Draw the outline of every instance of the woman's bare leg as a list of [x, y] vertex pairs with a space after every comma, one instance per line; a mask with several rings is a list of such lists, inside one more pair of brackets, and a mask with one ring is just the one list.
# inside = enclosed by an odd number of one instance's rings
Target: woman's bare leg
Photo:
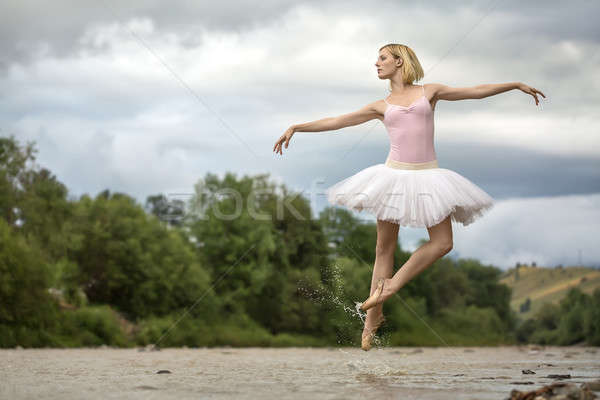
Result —
[[394, 275], [391, 279], [386, 279], [383, 291], [380, 297], [383, 301], [372, 309], [382, 306], [383, 302], [390, 297], [412, 279], [428, 267], [435, 261], [451, 251], [453, 244], [453, 240], [451, 220], [451, 216], [448, 216], [445, 220], [431, 227], [427, 228], [429, 233], [430, 240], [425, 243], [417, 249], [405, 263]]
[[[399, 230], [399, 225], [391, 222], [381, 220], [377, 220], [377, 233], [376, 256], [372, 276], [370, 295], [376, 290], [378, 280], [381, 277], [389, 278], [393, 276], [394, 253], [396, 248]], [[365, 328], [362, 334], [368, 334], [367, 329], [372, 329], [377, 323], [383, 312], [383, 304], [380, 304], [368, 310], [365, 322]]]

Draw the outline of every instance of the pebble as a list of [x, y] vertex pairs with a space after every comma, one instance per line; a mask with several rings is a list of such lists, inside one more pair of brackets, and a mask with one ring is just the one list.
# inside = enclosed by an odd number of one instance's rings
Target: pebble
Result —
[[[510, 396], [505, 400], [566, 400], [571, 399], [588, 400], [595, 399], [598, 397], [590, 388], [590, 383], [586, 382], [578, 386], [576, 384], [564, 382], [557, 382], [529, 392], [524, 392], [514, 389], [511, 391]], [[518, 382], [510, 382], [514, 384]]]

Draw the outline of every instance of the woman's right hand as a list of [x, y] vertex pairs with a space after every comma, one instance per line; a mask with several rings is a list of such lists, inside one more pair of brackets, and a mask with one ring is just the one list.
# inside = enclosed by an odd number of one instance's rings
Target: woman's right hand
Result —
[[539, 100], [537, 96], [537, 94], [539, 94], [545, 98], [547, 97], [540, 91], [528, 85], [523, 83], [519, 83], [518, 88], [524, 92], [533, 96], [535, 100], [536, 105], [540, 104], [539, 103]]
[[285, 132], [277, 141], [274, 146], [273, 151], [282, 155], [282, 150], [284, 142], [285, 142], [285, 147], [287, 150], [289, 143], [289, 142], [295, 132], [293, 127], [289, 127]]

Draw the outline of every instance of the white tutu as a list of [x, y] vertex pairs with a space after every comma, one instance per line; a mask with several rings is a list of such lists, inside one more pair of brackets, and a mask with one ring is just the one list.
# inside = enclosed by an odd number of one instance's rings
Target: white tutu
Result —
[[409, 169], [400, 169], [377, 163], [333, 185], [326, 190], [328, 200], [331, 204], [340, 205], [359, 212], [364, 210], [375, 215], [377, 219], [389, 221], [403, 226], [418, 227], [430, 227], [442, 221], [450, 214], [453, 221], [468, 225], [481, 216], [495, 204], [493, 198], [465, 177], [451, 170], [443, 168]]

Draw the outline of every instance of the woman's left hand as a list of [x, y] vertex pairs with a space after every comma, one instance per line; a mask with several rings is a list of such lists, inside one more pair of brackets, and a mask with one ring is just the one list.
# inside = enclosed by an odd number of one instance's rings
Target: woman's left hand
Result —
[[535, 99], [536, 105], [540, 104], [539, 103], [539, 100], [537, 96], [537, 94], [541, 94], [545, 99], [547, 97], [540, 91], [523, 83], [520, 83], [517, 88], [528, 94], [532, 95]]

